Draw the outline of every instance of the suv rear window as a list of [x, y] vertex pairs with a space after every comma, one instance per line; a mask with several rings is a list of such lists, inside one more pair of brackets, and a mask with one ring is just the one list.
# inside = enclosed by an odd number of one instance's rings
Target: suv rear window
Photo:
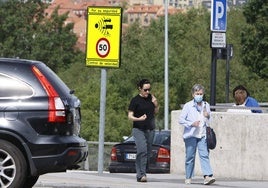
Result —
[[0, 99], [15, 98], [28, 98], [32, 96], [33, 96], [34, 93], [32, 87], [25, 83], [19, 80], [8, 76], [4, 74], [0, 74]]

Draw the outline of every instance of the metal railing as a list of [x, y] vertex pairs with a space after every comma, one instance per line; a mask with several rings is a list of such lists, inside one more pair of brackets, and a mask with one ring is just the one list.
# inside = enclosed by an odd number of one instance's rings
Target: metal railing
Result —
[[[99, 142], [97, 141], [88, 141], [88, 150], [89, 154], [86, 161], [82, 162], [82, 170], [93, 171], [98, 171], [98, 152]], [[110, 155], [111, 149], [113, 145], [118, 143], [120, 142], [104, 142], [104, 146], [103, 163], [104, 171], [108, 171], [109, 164], [110, 162]]]
[[215, 109], [215, 111], [226, 111], [230, 109], [236, 109], [241, 110], [239, 109], [248, 110], [262, 110], [263, 113], [268, 113], [268, 102], [262, 102], [264, 103], [259, 103], [259, 106], [261, 107], [246, 107], [238, 106], [234, 106], [234, 103], [218, 103], [214, 106], [210, 106], [211, 109]]
[[[238, 106], [234, 106], [234, 103], [216, 103], [216, 105], [214, 106], [210, 106], [211, 109], [217, 111], [222, 112], [226, 111], [230, 109], [239, 109], [239, 110], [241, 109], [248, 110], [246, 109], [251, 110], [262, 110], [263, 113], [268, 113], [268, 102], [261, 102], [263, 103], [259, 103], [259, 106], [261, 107], [246, 107]], [[182, 104], [180, 105], [181, 109], [183, 108], [184, 104]]]

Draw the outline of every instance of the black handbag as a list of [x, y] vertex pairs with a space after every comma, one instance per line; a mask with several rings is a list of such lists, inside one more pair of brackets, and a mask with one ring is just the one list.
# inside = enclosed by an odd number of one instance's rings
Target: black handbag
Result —
[[212, 150], [213, 149], [217, 146], [216, 145], [217, 141], [215, 132], [214, 132], [213, 128], [212, 128], [208, 126], [206, 128], [206, 134], [207, 148]]

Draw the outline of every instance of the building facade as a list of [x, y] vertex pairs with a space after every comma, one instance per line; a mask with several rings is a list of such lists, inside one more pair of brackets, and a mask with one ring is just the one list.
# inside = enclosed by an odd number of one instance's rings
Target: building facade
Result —
[[[68, 18], [66, 24], [71, 22], [74, 23], [74, 27], [73, 31], [78, 37], [78, 48], [85, 52], [86, 38], [86, 29], [87, 7], [90, 6], [119, 6], [124, 5], [124, 16], [127, 23], [123, 23], [123, 27], [136, 21], [140, 22], [141, 26], [149, 26], [152, 20], [164, 15], [165, 11], [165, 0], [46, 0], [50, 5], [46, 11], [49, 16], [55, 8], [59, 5], [59, 14], [62, 14], [66, 12], [69, 12]], [[210, 9], [211, 4], [211, 0], [168, 0], [168, 13], [173, 14], [185, 11], [189, 8], [197, 8], [203, 6]], [[247, 2], [247, 0], [227, 0], [229, 6], [239, 6]]]

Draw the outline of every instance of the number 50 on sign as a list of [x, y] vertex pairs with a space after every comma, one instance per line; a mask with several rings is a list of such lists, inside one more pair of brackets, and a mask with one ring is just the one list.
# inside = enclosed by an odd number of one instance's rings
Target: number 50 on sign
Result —
[[99, 39], [96, 46], [96, 50], [99, 56], [103, 58], [107, 56], [109, 53], [110, 49], [110, 45], [108, 40], [104, 38], [100, 38], [102, 39]]

